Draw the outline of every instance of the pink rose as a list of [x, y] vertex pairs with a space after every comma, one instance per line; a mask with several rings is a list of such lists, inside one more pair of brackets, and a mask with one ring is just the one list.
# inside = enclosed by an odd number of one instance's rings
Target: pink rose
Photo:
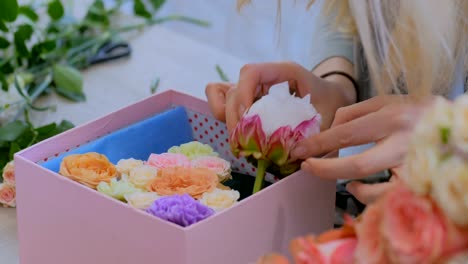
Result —
[[380, 232], [383, 211], [386, 209], [382, 205], [382, 200], [378, 200], [378, 202], [367, 207], [361, 217], [361, 221], [356, 224], [356, 231], [359, 242], [356, 249], [355, 259], [357, 263], [380, 264], [384, 264], [389, 263], [385, 255], [383, 241]]
[[2, 184], [0, 184], [0, 204], [7, 207], [16, 207], [16, 194], [15, 187], [4, 183]]
[[3, 173], [2, 175], [4, 182], [5, 183], [12, 186], [15, 186], [15, 175], [14, 162], [12, 161], [8, 163], [7, 163], [5, 167], [3, 169]]
[[230, 163], [227, 161], [221, 158], [213, 156], [203, 156], [192, 160], [192, 167], [197, 168], [206, 168], [211, 170], [215, 172], [218, 176], [220, 182], [223, 182], [231, 178], [230, 174], [231, 170]]
[[186, 156], [182, 154], [172, 153], [164, 153], [160, 154], [151, 154], [147, 162], [147, 165], [153, 166], [159, 169], [165, 168], [180, 167], [190, 167], [191, 165], [190, 161]]
[[357, 239], [351, 237], [331, 241], [324, 243], [318, 243], [312, 239], [303, 238], [296, 241], [296, 243], [299, 243], [300, 250], [296, 251], [297, 252], [294, 257], [297, 264], [354, 264], [354, 254], [357, 244]]
[[385, 244], [387, 253], [393, 263], [406, 263], [411, 264], [428, 263], [432, 263], [441, 258], [449, 241], [447, 231], [448, 226], [446, 220], [433, 201], [425, 197], [419, 196], [404, 187], [400, 187], [388, 192], [381, 206], [383, 213], [381, 217], [382, 224], [381, 231]]

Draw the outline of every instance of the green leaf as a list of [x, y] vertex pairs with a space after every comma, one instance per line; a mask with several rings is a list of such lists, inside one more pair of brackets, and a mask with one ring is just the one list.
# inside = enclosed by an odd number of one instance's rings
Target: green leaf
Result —
[[13, 141], [15, 140], [29, 128], [29, 127], [25, 122], [18, 120], [11, 122], [1, 127], [0, 128], [0, 141]]
[[4, 49], [8, 47], [9, 47], [10, 43], [8, 40], [0, 36], [0, 49]]
[[14, 34], [14, 42], [17, 53], [22, 57], [28, 57], [30, 54], [25, 42], [31, 38], [33, 31], [32, 25], [24, 24], [19, 26], [17, 31]]
[[63, 65], [55, 65], [53, 68], [53, 77], [56, 87], [56, 92], [65, 97], [71, 100], [76, 101], [85, 101], [85, 96], [82, 90], [83, 85], [83, 81], [81, 73], [76, 69], [72, 67]]
[[12, 142], [10, 146], [9, 155], [9, 159], [12, 160], [13, 160], [13, 158], [15, 153], [21, 150], [20, 146], [17, 143], [13, 142]]
[[152, 15], [149, 13], [144, 4], [141, 0], [135, 0], [134, 3], [134, 13], [138, 16], [149, 19], [152, 18]]
[[110, 21], [103, 1], [101, 0], [97, 0], [93, 2], [93, 3], [90, 7], [83, 23], [87, 25], [92, 25], [96, 23], [106, 26], [110, 25]]
[[155, 11], [159, 10], [166, 1], [164, 0], [152, 0], [150, 1]]
[[31, 7], [24, 5], [19, 7], [18, 13], [23, 15], [27, 17], [33, 21], [36, 22], [39, 18], [39, 17], [36, 13]]
[[440, 131], [441, 140], [443, 144], [448, 144], [450, 139], [451, 133], [451, 129], [448, 127], [440, 127], [439, 133]]
[[8, 29], [3, 21], [0, 20], [0, 30], [4, 32], [8, 32]]
[[154, 94], [159, 86], [160, 82], [160, 78], [156, 78], [152, 83], [150, 87], [151, 94]]
[[45, 139], [52, 137], [74, 127], [74, 125], [70, 122], [66, 120], [64, 120], [59, 124], [53, 123], [37, 128], [36, 131], [38, 133], [37, 142], [39, 142]]
[[219, 75], [221, 80], [225, 82], [229, 82], [229, 78], [226, 75], [222, 69], [219, 65], [216, 65], [216, 70]]
[[3, 20], [8, 22], [12, 22], [16, 20], [18, 13], [18, 4], [16, 0], [0, 0], [0, 20]]
[[0, 74], [0, 86], [3, 91], [8, 91], [8, 83], [5, 76], [1, 71]]
[[60, 0], [52, 0], [48, 5], [48, 13], [50, 17], [54, 20], [58, 20], [63, 17], [64, 13], [64, 8]]

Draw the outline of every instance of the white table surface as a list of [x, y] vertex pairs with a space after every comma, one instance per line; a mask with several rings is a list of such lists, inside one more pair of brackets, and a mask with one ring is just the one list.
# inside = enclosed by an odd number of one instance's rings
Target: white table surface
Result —
[[[204, 88], [208, 81], [219, 81], [219, 77], [215, 69], [215, 64], [221, 64], [227, 75], [234, 79], [238, 77], [239, 68], [243, 65], [242, 61], [218, 50], [188, 38], [162, 27], [154, 27], [132, 40], [131, 44], [133, 51], [131, 58], [96, 66], [84, 72], [84, 88], [87, 98], [86, 103], [71, 103], [55, 96], [50, 97], [45, 103], [52, 103], [57, 105], [57, 111], [49, 114], [39, 113], [34, 118], [38, 124], [66, 119], [78, 125], [94, 119], [151, 95], [150, 86], [152, 80], [158, 76], [161, 80], [158, 92], [172, 89], [205, 99]], [[16, 218], [16, 209], [0, 208], [0, 264], [18, 264], [18, 248]]]

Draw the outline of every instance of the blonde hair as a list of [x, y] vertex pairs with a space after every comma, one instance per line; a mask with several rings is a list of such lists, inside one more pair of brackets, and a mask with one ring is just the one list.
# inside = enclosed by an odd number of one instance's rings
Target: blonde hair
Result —
[[[388, 93], [392, 91], [399, 93], [406, 91], [410, 94], [420, 97], [424, 97], [434, 93], [444, 94], [451, 88], [457, 64], [461, 62], [464, 70], [468, 68], [467, 48], [468, 32], [467, 20], [468, 12], [468, 1], [462, 0], [392, 0], [385, 1], [377, 0], [325, 0], [323, 15], [327, 15], [333, 10], [336, 15], [335, 27], [344, 33], [358, 35], [364, 50], [374, 88], [381, 93]], [[238, 0], [238, 9], [239, 9], [251, 0]], [[310, 1], [308, 7], [312, 5], [315, 1]]]

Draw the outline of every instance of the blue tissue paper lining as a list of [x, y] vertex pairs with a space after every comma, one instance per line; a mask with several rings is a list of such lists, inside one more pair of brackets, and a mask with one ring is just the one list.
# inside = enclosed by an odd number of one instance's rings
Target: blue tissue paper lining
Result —
[[42, 166], [56, 172], [59, 171], [61, 160], [66, 156], [72, 154], [81, 154], [89, 152], [96, 152], [106, 155], [111, 162], [115, 164], [121, 159], [126, 159], [131, 158], [143, 160], [147, 160], [151, 153], [161, 153], [166, 152], [170, 147], [193, 141], [193, 136], [192, 131], [185, 108], [178, 106], [173, 109], [166, 111], [122, 129], [116, 131], [110, 134], [65, 153], [62, 154], [55, 158], [43, 163]]

